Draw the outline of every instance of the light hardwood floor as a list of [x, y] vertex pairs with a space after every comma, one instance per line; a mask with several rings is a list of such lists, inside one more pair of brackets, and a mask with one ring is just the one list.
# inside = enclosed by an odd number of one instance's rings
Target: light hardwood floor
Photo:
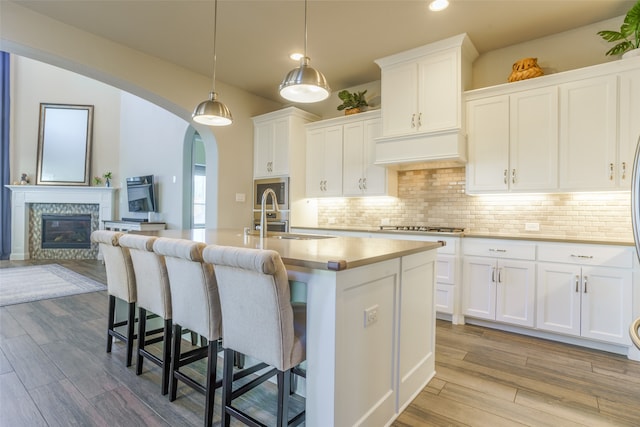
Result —
[[[640, 426], [640, 364], [621, 356], [470, 325], [456, 326], [438, 320], [436, 339], [436, 376], [394, 423], [394, 427], [415, 426]], [[115, 345], [112, 354], [105, 353], [106, 292], [91, 293], [0, 308], [0, 426], [198, 426], [202, 424], [203, 396], [181, 385], [177, 401], [171, 403], [159, 393], [159, 368], [147, 361], [142, 376], [135, 376], [135, 367], [125, 368], [123, 345]], [[105, 282], [104, 266], [96, 261], [55, 261], [100, 282]], [[268, 418], [272, 416], [271, 389], [250, 395], [243, 404]], [[0, 262], [0, 268], [52, 262]], [[216, 406], [215, 417], [219, 422], [219, 410]], [[203, 371], [204, 367], [195, 366], [196, 371]]]

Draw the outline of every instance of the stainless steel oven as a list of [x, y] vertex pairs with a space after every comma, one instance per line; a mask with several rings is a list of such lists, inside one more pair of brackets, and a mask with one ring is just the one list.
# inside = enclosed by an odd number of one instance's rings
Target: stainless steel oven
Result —
[[[253, 195], [254, 205], [254, 210], [260, 210], [261, 208], [262, 195], [266, 189], [270, 188], [275, 192], [277, 199], [279, 210], [289, 211], [289, 177], [279, 177], [281, 178], [259, 179], [254, 181], [254, 191]], [[270, 194], [266, 199], [267, 208], [272, 209], [272, 198]]]

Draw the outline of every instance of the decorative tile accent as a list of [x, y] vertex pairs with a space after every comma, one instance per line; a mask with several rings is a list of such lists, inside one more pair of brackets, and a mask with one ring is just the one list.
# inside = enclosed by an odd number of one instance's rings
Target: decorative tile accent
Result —
[[[378, 227], [383, 219], [388, 219], [391, 225], [463, 226], [471, 232], [508, 234], [515, 236], [552, 235], [559, 238], [632, 240], [630, 205], [630, 192], [539, 194], [510, 194], [471, 196], [465, 194], [465, 167], [404, 171], [398, 173], [398, 198], [356, 198], [318, 199], [318, 221], [320, 226]], [[540, 232], [525, 231], [525, 223], [540, 223]]]
[[96, 259], [98, 254], [98, 246], [93, 243], [91, 249], [45, 249], [41, 248], [42, 221], [42, 214], [91, 214], [91, 232], [99, 228], [99, 204], [39, 203], [33, 203], [29, 205], [29, 250], [31, 259]]

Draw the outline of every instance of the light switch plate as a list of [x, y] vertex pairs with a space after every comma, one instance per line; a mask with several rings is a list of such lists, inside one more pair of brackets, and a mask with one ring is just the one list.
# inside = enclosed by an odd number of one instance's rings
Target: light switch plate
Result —
[[539, 231], [540, 229], [539, 223], [525, 223], [525, 231]]
[[245, 202], [246, 198], [245, 193], [236, 193], [235, 196], [235, 201], [238, 202]]

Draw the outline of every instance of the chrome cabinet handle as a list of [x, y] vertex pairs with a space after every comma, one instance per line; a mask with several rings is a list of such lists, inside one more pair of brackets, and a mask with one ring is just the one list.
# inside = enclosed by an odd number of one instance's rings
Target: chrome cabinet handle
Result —
[[572, 254], [569, 256], [574, 258], [589, 259], [593, 259], [593, 256], [588, 255], [584, 255]]
[[612, 180], [614, 179], [614, 164], [612, 163], [610, 163], [609, 168], [609, 179]]
[[365, 178], [367, 177], [363, 178], [363, 189], [366, 190], [367, 188], [367, 178]]
[[504, 169], [503, 176], [503, 180], [504, 184], [507, 184], [508, 180], [507, 182], [508, 170], [506, 169]]
[[578, 293], [579, 291], [579, 275], [576, 275], [575, 278], [575, 292]]
[[415, 118], [415, 114], [416, 113], [412, 114], [411, 119], [411, 128], [415, 128], [416, 127]]
[[422, 124], [421, 121], [422, 113], [419, 113], [418, 118], [418, 120], [417, 127], [420, 128]]
[[498, 271], [498, 283], [502, 283], [501, 275], [502, 271], [502, 268], [499, 268]]
[[496, 252], [505, 253], [508, 251], [504, 249], [501, 249], [489, 248], [490, 253], [491, 252]]
[[626, 162], [622, 162], [622, 175], [621, 177], [623, 180], [626, 179]]
[[586, 294], [588, 292], [587, 289], [588, 282], [588, 278], [585, 274], [584, 279], [584, 293]]
[[491, 281], [494, 283], [496, 282], [495, 278], [495, 274], [496, 268], [494, 267], [492, 267], [492, 277]]
[[358, 182], [359, 182], [359, 189], [362, 190], [363, 188], [362, 181], [363, 181], [361, 177]]
[[516, 180], [516, 169], [514, 169], [516, 168], [512, 169], [511, 180], [512, 178], [512, 184], [515, 184]]

